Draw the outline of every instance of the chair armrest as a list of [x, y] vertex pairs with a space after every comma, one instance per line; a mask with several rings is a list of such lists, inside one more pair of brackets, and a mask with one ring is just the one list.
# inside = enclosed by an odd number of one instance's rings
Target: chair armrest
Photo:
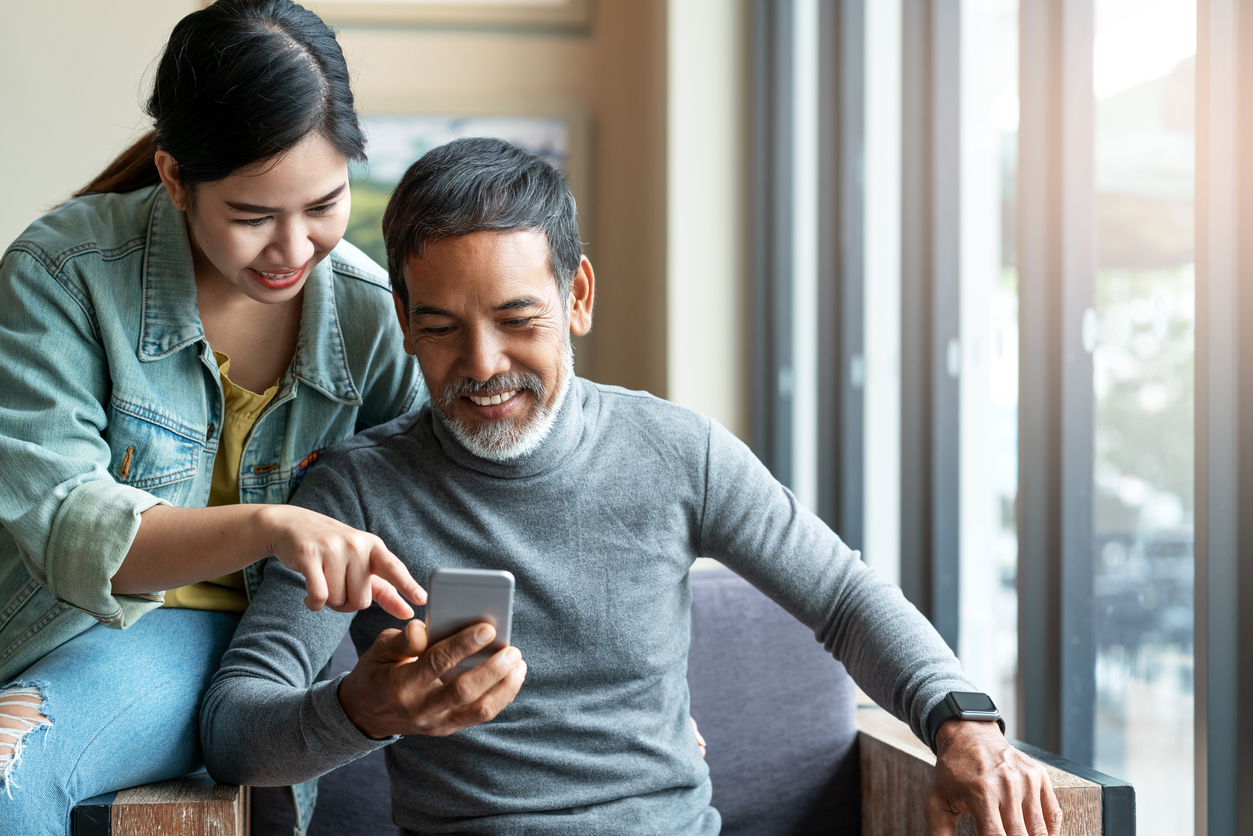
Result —
[[[861, 771], [863, 836], [890, 836], [926, 833], [926, 808], [936, 759], [933, 753], [913, 735], [908, 726], [877, 706], [862, 706], [857, 709]], [[1135, 836], [1134, 791], [1127, 784], [1016, 741], [1011, 741], [1016, 747], [1040, 761], [1047, 771], [1065, 816], [1063, 832], [1068, 836]], [[959, 825], [960, 836], [974, 836], [973, 821], [965, 814]]]

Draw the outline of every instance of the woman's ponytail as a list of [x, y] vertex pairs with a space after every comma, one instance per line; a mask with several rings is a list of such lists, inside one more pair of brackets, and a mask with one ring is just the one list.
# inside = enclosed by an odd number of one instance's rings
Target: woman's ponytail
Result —
[[155, 140], [155, 130], [146, 133], [121, 154], [87, 185], [73, 194], [73, 198], [102, 193], [122, 193], [129, 192], [158, 183], [160, 179], [154, 158], [158, 149]]

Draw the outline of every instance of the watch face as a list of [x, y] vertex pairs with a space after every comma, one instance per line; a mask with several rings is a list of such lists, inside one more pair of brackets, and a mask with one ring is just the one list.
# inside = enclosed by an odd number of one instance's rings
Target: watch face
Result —
[[997, 712], [996, 706], [987, 694], [973, 692], [951, 692], [950, 696], [960, 712]]

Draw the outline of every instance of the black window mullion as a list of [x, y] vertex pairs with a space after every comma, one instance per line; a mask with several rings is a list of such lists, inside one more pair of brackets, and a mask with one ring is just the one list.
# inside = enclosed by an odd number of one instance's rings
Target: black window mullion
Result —
[[952, 648], [957, 649], [959, 616], [960, 406], [959, 160], [960, 156], [960, 5], [959, 0], [907, 0], [903, 5], [902, 219], [901, 498], [901, 586], [907, 597], [929, 618]]
[[1199, 836], [1231, 836], [1253, 832], [1253, 617], [1253, 409], [1253, 245], [1246, 230], [1253, 221], [1253, 49], [1253, 3], [1248, 0], [1199, 0], [1198, 7], [1197, 95], [1196, 254], [1195, 641], [1195, 731], [1196, 831]]
[[864, 0], [821, 0], [819, 15], [818, 143], [819, 149], [819, 231], [818, 426], [818, 513], [853, 549], [863, 548], [864, 512], [864, 200], [863, 177], [864, 141]]
[[[1018, 266], [1020, 311], [1018, 558], [1019, 634], [1018, 712], [1022, 740], [1090, 765], [1094, 749], [1095, 687], [1095, 640], [1093, 632], [1092, 507], [1095, 415], [1091, 348], [1094, 341], [1095, 207], [1092, 68], [1094, 20], [1092, 0], [1022, 0], [1020, 7], [1020, 77]], [[1086, 318], [1090, 341], [1083, 344]]]
[[755, 0], [752, 7], [753, 141], [753, 245], [752, 310], [753, 331], [752, 436], [754, 451], [782, 484], [791, 485], [793, 477], [793, 277], [793, 45], [794, 12], [792, 2]]

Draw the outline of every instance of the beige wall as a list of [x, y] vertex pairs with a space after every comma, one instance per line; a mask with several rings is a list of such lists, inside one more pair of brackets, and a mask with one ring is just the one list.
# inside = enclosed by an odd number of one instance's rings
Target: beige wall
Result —
[[593, 331], [576, 349], [580, 374], [604, 382], [666, 394], [665, 328], [665, 3], [660, 0], [632, 0], [628, 2], [600, 2], [590, 32], [565, 34], [342, 27], [340, 37], [355, 73], [354, 88], [364, 111], [382, 103], [393, 111], [399, 103], [510, 101], [513, 105], [571, 103], [584, 109], [591, 123], [591, 204], [580, 211], [592, 221], [583, 230], [598, 281]]
[[[712, 415], [743, 436], [745, 427], [742, 246], [742, 74], [737, 70], [742, 0], [599, 0], [590, 31], [573, 33], [515, 32], [340, 26], [340, 39], [354, 74], [354, 88], [363, 110], [429, 102], [495, 101], [574, 104], [589, 116], [591, 159], [584, 235], [598, 280], [594, 330], [577, 350], [580, 373], [599, 381], [652, 391]], [[174, 22], [198, 5], [196, 0], [43, 0], [26, 4], [4, 0], [0, 5], [0, 93], [9, 129], [0, 133], [0, 181], [7, 199], [0, 207], [0, 240], [9, 241], [33, 218], [86, 182], [145, 126], [141, 111], [153, 64]]]
[[0, 247], [6, 246], [39, 214], [64, 199], [98, 173], [145, 126], [141, 105], [148, 92], [148, 72], [175, 22], [198, 5], [192, 0], [36, 0], [0, 0], [0, 135]]
[[667, 188], [668, 247], [666, 288], [668, 309], [667, 398], [717, 419], [745, 440], [748, 430], [749, 361], [746, 310], [748, 246], [746, 200], [746, 4], [741, 0], [670, 0], [668, 9]]

